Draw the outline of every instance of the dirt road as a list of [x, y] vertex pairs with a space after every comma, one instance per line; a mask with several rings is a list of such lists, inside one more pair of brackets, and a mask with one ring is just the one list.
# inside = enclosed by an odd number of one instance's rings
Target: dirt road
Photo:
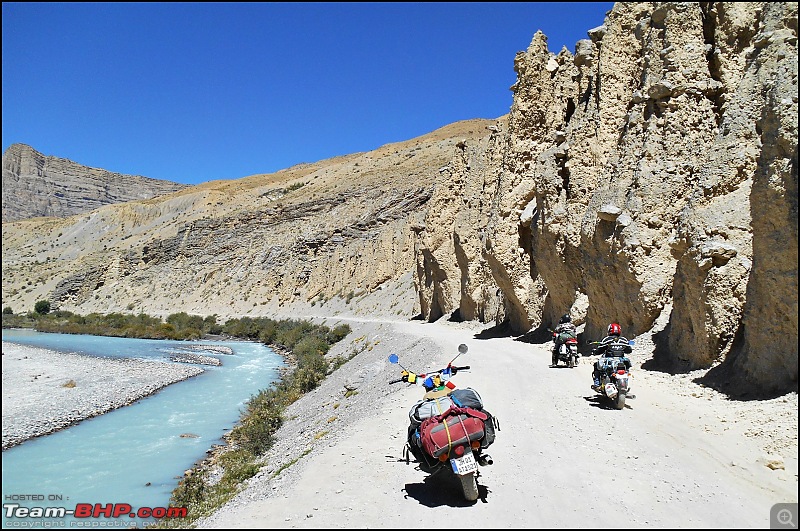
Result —
[[470, 350], [458, 363], [471, 365], [471, 370], [459, 372], [454, 381], [458, 386], [478, 389], [488, 410], [500, 420], [500, 430], [490, 451], [495, 464], [480, 469], [478, 502], [468, 503], [461, 498], [457, 484], [431, 480], [402, 458], [408, 408], [423, 395], [420, 387], [399, 387], [335, 444], [308, 455], [297, 467], [297, 480], [274, 488], [274, 495], [229, 505], [198, 527], [233, 528], [395, 528], [440, 525], [453, 529], [588, 527], [597, 528], [769, 528], [771, 507], [777, 503], [797, 503], [797, 394], [766, 402], [736, 403], [686, 380], [636, 369], [648, 355], [646, 341], [634, 351], [633, 399], [623, 411], [605, 408], [590, 388], [591, 358], [584, 358], [577, 368], [551, 368], [548, 345], [534, 345], [509, 338], [480, 339], [456, 326], [412, 322], [395, 324], [401, 332], [433, 339], [446, 353], [455, 353], [459, 343], [466, 343]]

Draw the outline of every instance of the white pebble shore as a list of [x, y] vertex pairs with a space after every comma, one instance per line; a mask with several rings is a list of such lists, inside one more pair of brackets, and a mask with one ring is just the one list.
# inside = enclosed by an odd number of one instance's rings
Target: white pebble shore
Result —
[[[6, 450], [29, 439], [60, 430], [84, 420], [130, 404], [171, 384], [201, 374], [204, 369], [173, 363], [130, 359], [98, 358], [76, 353], [65, 353], [3, 341], [2, 346], [2, 449]], [[72, 380], [75, 386], [64, 386]]]

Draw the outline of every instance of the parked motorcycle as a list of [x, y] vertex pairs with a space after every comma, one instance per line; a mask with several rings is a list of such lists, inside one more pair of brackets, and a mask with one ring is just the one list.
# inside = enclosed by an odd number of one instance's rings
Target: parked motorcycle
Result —
[[578, 344], [577, 338], [573, 337], [568, 338], [559, 346], [558, 350], [555, 350], [555, 344], [559, 334], [555, 331], [548, 329], [553, 334], [552, 365], [554, 367], [558, 366], [558, 361], [563, 361], [568, 367], [573, 368], [578, 365], [579, 361]]
[[406, 462], [410, 462], [409, 453], [414, 456], [420, 470], [431, 475], [452, 474], [458, 478], [464, 498], [468, 501], [476, 501], [479, 495], [477, 485], [478, 467], [494, 464], [491, 456], [483, 452], [495, 441], [495, 430], [499, 430], [499, 423], [483, 406], [483, 401], [476, 391], [470, 388], [457, 389], [450, 379], [459, 371], [468, 370], [470, 366], [455, 367], [452, 363], [469, 349], [462, 343], [458, 348], [459, 353], [445, 368], [422, 374], [416, 374], [404, 368], [395, 354], [389, 355], [389, 362], [400, 365], [402, 377], [388, 383], [393, 384], [403, 382], [423, 386], [426, 394], [409, 411], [410, 422], [404, 452]]
[[[632, 347], [636, 343], [632, 340], [609, 345], [607, 354], [598, 359], [599, 385], [591, 387], [598, 393], [609, 400], [616, 409], [623, 410], [627, 398], [634, 399], [635, 395], [631, 394], [631, 386], [630, 359], [624, 355], [630, 352]], [[598, 341], [591, 344], [600, 344]]]

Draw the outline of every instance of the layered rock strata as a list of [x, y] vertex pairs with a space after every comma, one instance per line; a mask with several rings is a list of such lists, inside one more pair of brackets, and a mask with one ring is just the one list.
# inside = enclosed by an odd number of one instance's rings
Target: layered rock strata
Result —
[[63, 217], [91, 211], [104, 205], [146, 199], [184, 189], [188, 185], [140, 176], [125, 175], [96, 168], [90, 168], [62, 158], [46, 156], [26, 144], [12, 144], [2, 155], [2, 222], [13, 221], [36, 217]]

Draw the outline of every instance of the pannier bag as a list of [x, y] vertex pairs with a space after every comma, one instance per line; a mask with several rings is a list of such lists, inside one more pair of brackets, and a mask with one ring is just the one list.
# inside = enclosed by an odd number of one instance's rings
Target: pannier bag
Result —
[[483, 439], [485, 434], [484, 423], [489, 417], [485, 413], [471, 408], [461, 408], [455, 407], [441, 415], [434, 416], [424, 421], [419, 429], [421, 445], [427, 454], [437, 458], [441, 455], [447, 453], [454, 447]]
[[625, 356], [619, 357], [604, 357], [599, 359], [597, 364], [601, 372], [610, 373], [616, 371], [619, 364], [622, 363], [624, 364], [626, 368], [630, 367], [630, 359]]
[[487, 419], [484, 423], [484, 427], [485, 435], [481, 442], [481, 448], [486, 449], [494, 442], [495, 438], [495, 430], [499, 430], [499, 424], [498, 420], [494, 417], [487, 411], [482, 411], [487, 414]]

